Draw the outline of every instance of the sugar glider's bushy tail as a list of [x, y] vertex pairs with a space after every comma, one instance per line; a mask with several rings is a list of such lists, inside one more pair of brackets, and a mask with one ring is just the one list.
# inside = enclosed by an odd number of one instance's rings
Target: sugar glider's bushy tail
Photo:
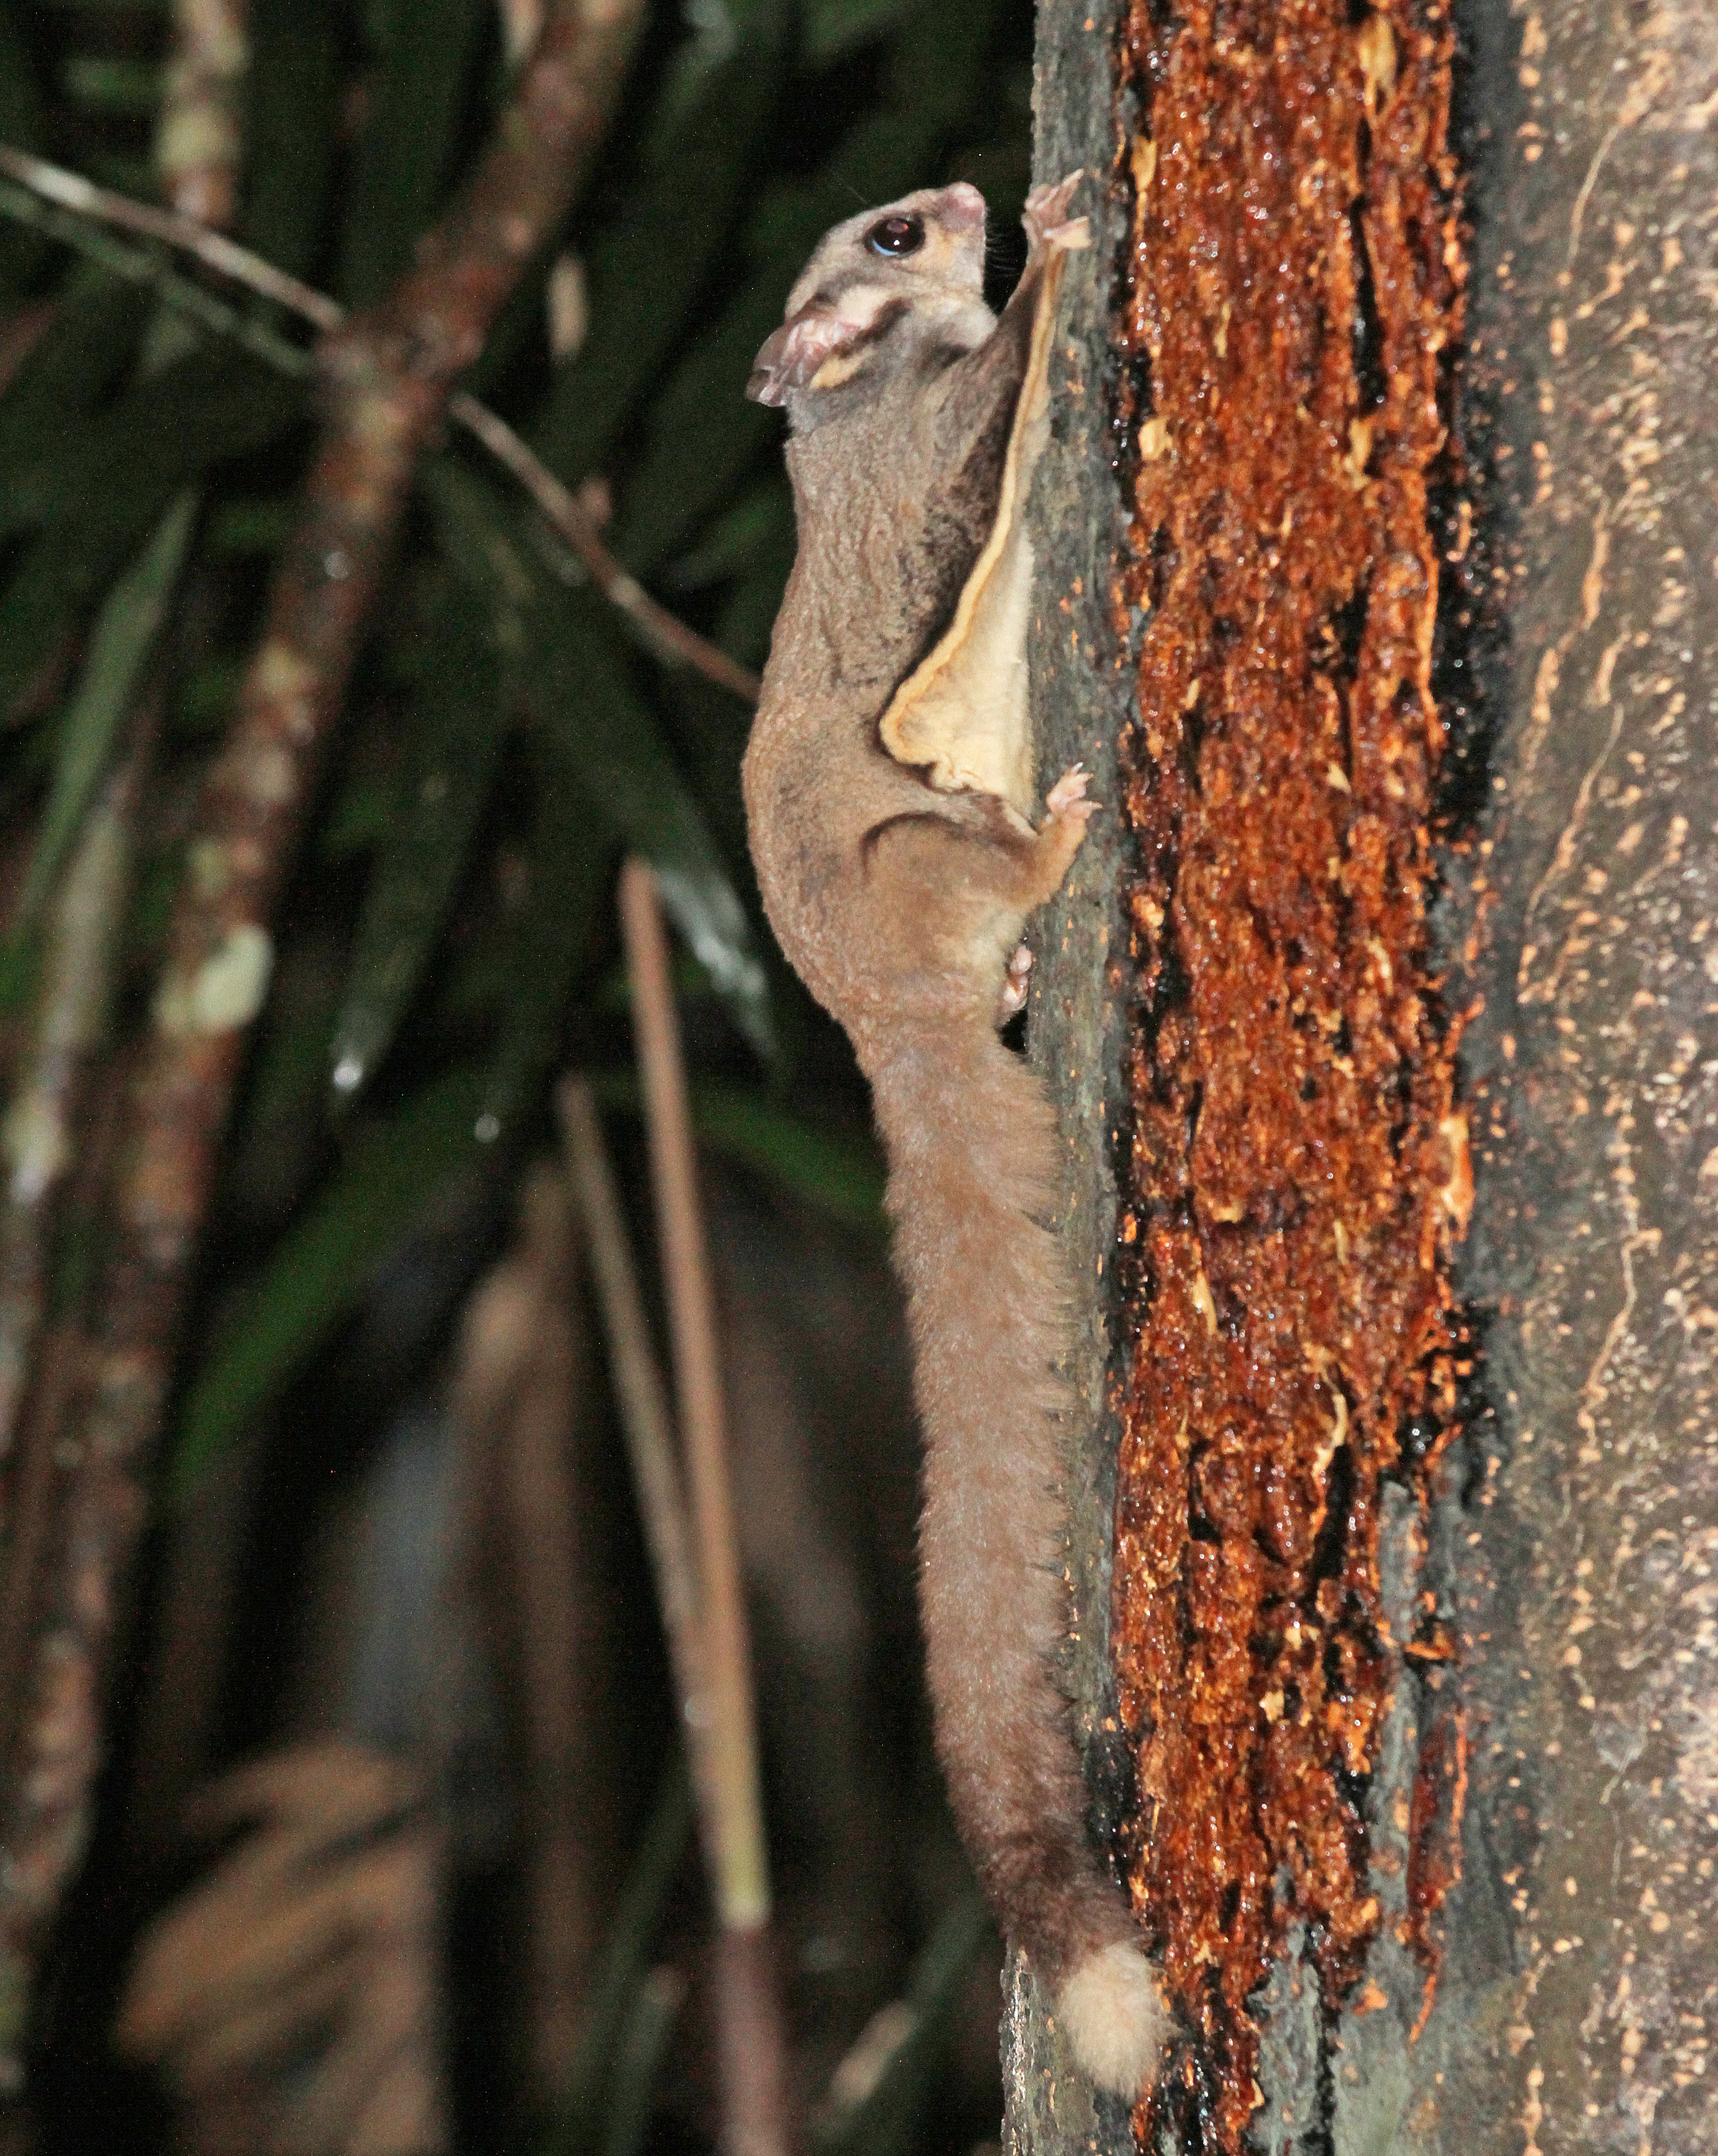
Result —
[[888, 1205], [897, 1225], [896, 1260], [906, 1285], [926, 1455], [921, 1590], [937, 1746], [962, 1835], [1006, 1935], [1025, 1949], [1051, 1994], [1077, 2058], [1099, 2086], [1133, 2098], [1154, 2080], [1169, 2015], [1131, 1914], [1101, 1865], [1087, 1835], [1085, 1789], [1058, 1670], [1071, 1617], [1064, 1569], [1066, 1517], [1061, 1445], [1070, 1393], [1059, 1366], [1069, 1348], [1072, 1296], [1062, 1243], [1052, 1228], [1059, 1147], [1054, 1108], [1038, 1075], [980, 1020], [965, 1051], [951, 1054], [947, 1028], [921, 1052], [911, 1047], [870, 1072], [890, 1167]]

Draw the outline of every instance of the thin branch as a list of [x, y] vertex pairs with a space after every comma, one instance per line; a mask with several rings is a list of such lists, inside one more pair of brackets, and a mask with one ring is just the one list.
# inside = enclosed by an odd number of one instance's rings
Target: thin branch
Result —
[[[54, 1431], [54, 1455], [71, 1463], [63, 1541], [33, 1635], [35, 1656], [17, 1742], [3, 1761], [3, 1852], [0, 1852], [0, 1988], [14, 2002], [28, 1998], [41, 1946], [86, 1838], [102, 1748], [102, 1703], [133, 1554], [148, 1509], [153, 1461], [192, 1265], [213, 1183], [216, 1157], [249, 1028], [265, 997], [274, 957], [273, 923], [423, 445], [518, 278], [556, 226], [597, 146], [640, 14], [640, 0], [556, 0], [542, 38], [470, 182], [385, 304], [331, 335], [324, 347], [328, 418], [303, 491], [298, 531], [275, 571], [263, 637], [245, 680], [228, 742], [206, 774], [186, 854], [197, 866], [177, 894], [166, 963], [131, 1084], [85, 1368]], [[14, 2076], [22, 2015], [12, 2015], [0, 2036]]]
[[[692, 1552], [665, 1389], [649, 1340], [649, 1326], [623, 1215], [588, 1083], [569, 1078], [557, 1092], [568, 1178], [575, 1193], [603, 1317], [612, 1373], [652, 1562], [681, 1711], [702, 1851], [719, 1920], [713, 1988], [721, 2067], [721, 2145], [729, 2156], [784, 2156], [784, 2037], [770, 1952], [767, 1879], [761, 1914], [756, 1896], [735, 1892], [746, 1866], [748, 1841], [762, 1835], [747, 1692], [745, 1727], [737, 1734], [718, 1664], [724, 1644]], [[736, 1789], [736, 1756], [750, 1754], [751, 1789]], [[761, 1851], [751, 1867], [762, 1877]]]
[[726, 2146], [750, 2156], [785, 2148], [783, 2031], [767, 1943], [771, 1899], [746, 1624], [728, 1471], [726, 1413], [710, 1278], [666, 938], [654, 876], [644, 861], [630, 859], [621, 870], [619, 906], [632, 988], [635, 1029], [705, 1619], [712, 1715], [712, 1744], [721, 1804], [716, 1903], [721, 1926], [719, 2005], [723, 2034]]
[[653, 875], [646, 865], [633, 858], [621, 870], [619, 904], [629, 975], [683, 1435], [685, 1445], [710, 1656], [713, 1718], [722, 1745], [723, 1842], [717, 1890], [723, 1922], [755, 1927], [769, 1917], [770, 1892], [757, 1772], [746, 1628], [726, 1463], [726, 1416], [710, 1279], [666, 940]]
[[644, 591], [601, 542], [588, 511], [510, 426], [490, 410], [462, 391], [449, 400], [449, 414], [474, 435], [527, 491], [546, 522], [569, 544], [603, 597], [628, 620], [644, 646], [663, 664], [689, 666], [747, 703], [756, 705], [760, 691], [759, 678], [680, 620]]
[[208, 225], [177, 213], [105, 188], [74, 172], [8, 145], [0, 144], [0, 172], [20, 187], [80, 218], [154, 240], [192, 257], [208, 270], [272, 301], [326, 331], [337, 328], [346, 317], [340, 305]]
[[[590, 513], [504, 419], [464, 392], [456, 392], [448, 399], [447, 415], [478, 440], [530, 495], [540, 514], [573, 552], [602, 596], [625, 618], [644, 646], [663, 664], [687, 665], [749, 704], [757, 701], [759, 679], [650, 597], [603, 544]], [[91, 225], [130, 232], [189, 254], [212, 272], [285, 308], [326, 334], [337, 329], [346, 318], [338, 303], [203, 224], [107, 189], [28, 153], [0, 144], [0, 172], [18, 188]], [[110, 260], [127, 276], [149, 275], [162, 282], [165, 295], [288, 372], [302, 372], [305, 362], [295, 347], [260, 326], [248, 323], [207, 295], [200, 305], [189, 297], [201, 288], [173, 280], [148, 257]], [[0, 191], [0, 209], [18, 213], [14, 198]], [[61, 238], [70, 238], [63, 224], [50, 225]]]
[[709, 1760], [710, 1686], [701, 1601], [666, 1389], [651, 1345], [649, 1324], [624, 1218], [590, 1086], [583, 1080], [569, 1078], [560, 1086], [556, 1096], [567, 1178], [577, 1205], [603, 1321], [611, 1371], [680, 1702], [702, 1827], [711, 1851], [720, 1800]]
[[253, 311], [242, 311], [207, 287], [172, 270], [160, 253], [60, 206], [5, 175], [7, 162], [18, 155], [0, 144], [0, 213], [34, 229], [42, 230], [126, 280], [149, 287], [172, 309], [203, 324], [215, 334], [251, 352], [282, 373], [300, 378], [314, 371], [314, 356], [308, 348], [291, 341]]

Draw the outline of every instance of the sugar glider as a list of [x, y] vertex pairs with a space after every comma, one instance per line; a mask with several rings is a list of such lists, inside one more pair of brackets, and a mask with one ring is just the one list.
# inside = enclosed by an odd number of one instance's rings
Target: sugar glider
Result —
[[1024, 920], [1059, 887], [1095, 808], [1078, 767], [1059, 779], [1036, 821], [1024, 644], [1032, 562], [1023, 513], [1032, 465], [1048, 434], [1048, 355], [1067, 250], [1086, 244], [1085, 223], [1067, 217], [1078, 176], [1028, 198], [1026, 272], [999, 320], [982, 297], [985, 203], [970, 185], [921, 191], [838, 224], [820, 244], [756, 360], [747, 394], [787, 409], [798, 542], [743, 769], [751, 849], [768, 916], [789, 961], [854, 1041], [887, 1150], [895, 1257], [906, 1286], [926, 1455], [921, 1591], [936, 1738], [959, 1826], [1002, 1924], [1048, 1985], [1077, 2056], [1099, 2085], [1134, 2097], [1152, 2082], [1169, 2017], [1133, 1918], [1088, 1840], [1085, 1788], [1058, 1667], [1070, 1618], [1063, 1568], [1071, 1282], [1054, 1229], [1059, 1157], [1054, 1110], [1038, 1076], [997, 1030], [1025, 997]]

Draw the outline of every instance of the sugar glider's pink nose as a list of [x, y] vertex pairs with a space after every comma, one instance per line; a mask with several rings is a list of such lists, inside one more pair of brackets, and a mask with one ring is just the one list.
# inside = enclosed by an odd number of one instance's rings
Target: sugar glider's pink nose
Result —
[[969, 182], [959, 182], [944, 189], [941, 194], [942, 216], [954, 231], [982, 233], [986, 221], [986, 203], [978, 189]]

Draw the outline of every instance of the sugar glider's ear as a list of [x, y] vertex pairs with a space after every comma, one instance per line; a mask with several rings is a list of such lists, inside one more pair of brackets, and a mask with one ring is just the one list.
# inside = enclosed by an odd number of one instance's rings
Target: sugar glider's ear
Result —
[[828, 359], [861, 339], [866, 326], [844, 320], [827, 302], [808, 302], [768, 336], [759, 350], [746, 388], [746, 398], [764, 405], [781, 406], [789, 391], [807, 388]]

